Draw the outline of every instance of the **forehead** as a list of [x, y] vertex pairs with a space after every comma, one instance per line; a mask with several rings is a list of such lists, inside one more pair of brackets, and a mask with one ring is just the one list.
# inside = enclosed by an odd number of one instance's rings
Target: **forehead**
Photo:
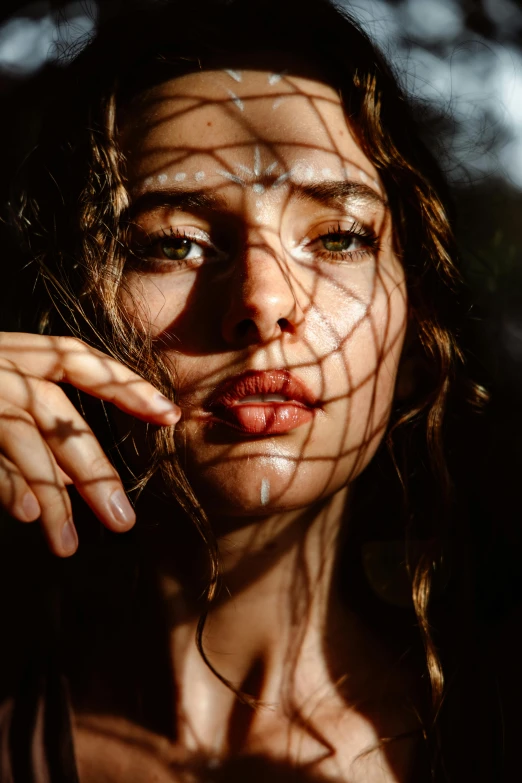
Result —
[[268, 70], [222, 69], [194, 73], [175, 78], [155, 87], [142, 96], [127, 116], [123, 129], [123, 145], [127, 156], [131, 178], [141, 180], [176, 165], [189, 169], [193, 165], [225, 165], [232, 158], [251, 157], [253, 147], [260, 146], [270, 152], [287, 168], [308, 163], [313, 166], [352, 167], [370, 180], [377, 180], [377, 173], [359, 146], [346, 119], [339, 95], [332, 87], [318, 80]]

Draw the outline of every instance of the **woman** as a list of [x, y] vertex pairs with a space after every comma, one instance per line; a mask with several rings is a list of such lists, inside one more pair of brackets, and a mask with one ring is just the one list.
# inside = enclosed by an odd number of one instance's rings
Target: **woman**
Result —
[[[356, 781], [440, 780], [445, 761], [436, 719], [443, 697], [443, 653], [452, 665], [459, 634], [444, 601], [461, 605], [460, 575], [444, 569], [449, 540], [461, 534], [448, 511], [450, 485], [442, 447], [442, 421], [451, 393], [479, 401], [480, 391], [462, 378], [462, 358], [453, 336], [458, 309], [452, 233], [441, 198], [442, 178], [420, 140], [391, 72], [356, 26], [326, 2], [198, 2], [148, 6], [108, 25], [71, 68], [30, 160], [15, 217], [29, 255], [39, 268], [28, 332], [2, 335], [1, 502], [7, 512], [22, 523], [39, 519], [51, 552], [65, 559], [80, 547], [71, 562], [49, 563], [37, 548], [24, 577], [33, 609], [36, 585], [42, 594], [40, 625], [25, 621], [5, 707], [4, 779], [8, 780], [146, 781], [276, 779]], [[127, 536], [100, 536], [93, 515], [113, 534], [132, 529], [138, 522]]]

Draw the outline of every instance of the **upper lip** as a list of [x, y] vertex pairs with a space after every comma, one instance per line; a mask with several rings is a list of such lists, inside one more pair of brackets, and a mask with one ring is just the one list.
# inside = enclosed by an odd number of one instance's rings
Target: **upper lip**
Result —
[[207, 408], [231, 407], [245, 397], [266, 394], [278, 394], [284, 396], [290, 401], [312, 408], [317, 407], [319, 403], [318, 399], [307, 387], [305, 383], [285, 369], [276, 369], [261, 371], [251, 370], [227, 379], [220, 384], [211, 396], [207, 404]]

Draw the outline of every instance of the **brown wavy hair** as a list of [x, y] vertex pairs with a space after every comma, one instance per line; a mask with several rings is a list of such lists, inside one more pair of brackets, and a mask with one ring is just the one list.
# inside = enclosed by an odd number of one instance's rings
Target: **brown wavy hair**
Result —
[[[73, 334], [96, 345], [141, 374], [170, 396], [174, 393], [171, 372], [157, 352], [152, 362], [151, 340], [130, 320], [120, 301], [128, 252], [125, 233], [129, 199], [124, 180], [125, 161], [118, 145], [118, 119], [125, 106], [150, 85], [219, 60], [233, 67], [245, 56], [237, 47], [248, 29], [248, 51], [293, 53], [314, 63], [340, 93], [347, 118], [364, 153], [379, 172], [392, 212], [395, 249], [405, 269], [409, 307], [409, 335], [406, 360], [411, 359], [417, 376], [411, 392], [394, 407], [383, 446], [374, 462], [387, 465], [401, 497], [400, 528], [408, 562], [412, 601], [430, 682], [431, 704], [424, 722], [429, 736], [444, 698], [444, 675], [438, 648], [444, 641], [443, 629], [433, 634], [431, 611], [434, 575], [451, 556], [448, 543], [453, 535], [452, 484], [447, 465], [444, 436], [448, 405], [459, 399], [478, 407], [486, 400], [484, 390], [466, 378], [463, 355], [457, 340], [463, 307], [445, 182], [437, 164], [422, 141], [408, 104], [390, 67], [353, 20], [325, 0], [196, 0], [127, 6], [124, 18], [110, 19], [61, 77], [62, 85], [48, 111], [39, 144], [24, 167], [11, 202], [12, 218], [36, 273], [37, 308], [29, 329]], [[219, 569], [216, 544], [205, 515], [175, 455], [171, 433], [164, 428], [157, 431], [151, 468], [138, 484], [142, 487], [159, 466], [165, 485], [197, 527], [209, 551], [208, 603], [216, 594]], [[359, 492], [376, 478], [373, 462], [361, 478]], [[200, 646], [204, 615], [199, 630]]]

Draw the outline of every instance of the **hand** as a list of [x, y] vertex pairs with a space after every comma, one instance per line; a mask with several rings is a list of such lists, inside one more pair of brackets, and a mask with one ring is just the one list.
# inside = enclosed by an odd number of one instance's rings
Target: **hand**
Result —
[[135, 523], [135, 514], [125, 494], [120, 478], [104, 453], [93, 432], [57, 383], [68, 383], [96, 397], [113, 403], [122, 410], [142, 420], [158, 425], [173, 425], [180, 419], [180, 409], [166, 398], [149, 383], [115, 360], [75, 338], [15, 333], [0, 333], [0, 503], [10, 515], [23, 522], [40, 520], [52, 553], [66, 557], [76, 551], [78, 540], [72, 517], [71, 504], [65, 485], [73, 483], [83, 498], [104, 525], [112, 531], [126, 531]]

